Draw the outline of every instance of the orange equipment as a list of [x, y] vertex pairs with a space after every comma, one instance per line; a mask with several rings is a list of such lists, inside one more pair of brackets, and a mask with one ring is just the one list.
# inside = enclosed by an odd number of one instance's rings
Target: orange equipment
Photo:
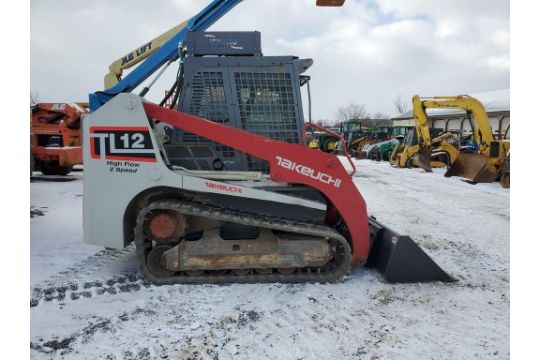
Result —
[[39, 103], [31, 107], [31, 153], [37, 165], [45, 175], [67, 175], [76, 164], [82, 164], [82, 148], [80, 124], [82, 115], [89, 112], [87, 103]]
[[343, 5], [345, 0], [317, 0], [316, 5], [319, 6], [341, 6]]

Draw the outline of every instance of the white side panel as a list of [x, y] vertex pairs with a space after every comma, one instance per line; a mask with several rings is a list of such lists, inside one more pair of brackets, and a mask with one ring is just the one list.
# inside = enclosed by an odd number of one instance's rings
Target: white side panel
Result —
[[247, 198], [257, 199], [267, 201], [271, 201], [293, 205], [297, 205], [320, 210], [326, 210], [326, 205], [313, 201], [267, 191], [260, 190], [249, 187], [243, 186], [233, 183], [222, 182], [184, 175], [183, 178], [183, 185], [184, 189], [194, 191], [230, 195]]
[[[150, 127], [139, 97], [132, 94], [123, 94], [117, 96], [97, 111], [86, 117], [83, 122], [84, 139], [83, 150], [84, 171], [83, 202], [83, 214], [84, 242], [118, 249], [123, 248], [123, 218], [125, 210], [131, 200], [139, 193], [148, 188], [162, 185], [182, 188], [182, 176], [174, 173], [167, 168], [158, 155], [155, 162], [136, 161], [101, 158], [92, 158], [91, 151], [91, 128], [102, 127]], [[156, 142], [150, 130], [153, 147], [156, 148]]]

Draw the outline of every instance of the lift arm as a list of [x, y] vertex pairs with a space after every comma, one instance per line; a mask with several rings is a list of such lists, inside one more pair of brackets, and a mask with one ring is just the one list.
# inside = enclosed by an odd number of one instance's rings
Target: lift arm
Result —
[[148, 102], [144, 102], [143, 106], [148, 117], [219, 143], [231, 147], [269, 162], [270, 166], [270, 178], [273, 182], [282, 183], [305, 184], [322, 192], [329, 200], [331, 204], [343, 218], [347, 226], [352, 239], [353, 259], [354, 263], [365, 263], [368, 257], [370, 244], [367, 209], [363, 199], [351, 176], [344, 167], [334, 155], [310, 149], [304, 146], [273, 140], [239, 129], [234, 128], [184, 113], [164, 108]]

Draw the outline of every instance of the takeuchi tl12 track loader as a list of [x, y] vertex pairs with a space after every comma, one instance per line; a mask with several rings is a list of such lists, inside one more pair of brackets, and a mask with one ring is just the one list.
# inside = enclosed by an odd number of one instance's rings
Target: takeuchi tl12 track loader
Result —
[[[352, 265], [371, 265], [380, 270], [389, 282], [448, 281], [453, 280], [441, 269], [408, 237], [395, 233], [368, 216], [365, 203], [351, 176], [336, 156], [295, 144], [281, 142], [146, 102], [135, 94], [120, 94], [86, 118], [83, 124], [85, 137], [84, 156], [85, 169], [84, 190], [84, 231], [85, 241], [110, 248], [122, 248], [135, 241], [142, 272], [156, 284], [211, 282], [330, 282], [340, 280]], [[269, 175], [258, 172], [190, 170], [168, 164], [166, 152], [155, 129], [156, 121], [176, 127], [268, 162], [270, 169]]]
[[[294, 58], [288, 58], [280, 70], [262, 56], [258, 67], [253, 65], [249, 77], [236, 50], [244, 47], [224, 33], [200, 33], [191, 38], [188, 30], [203, 30], [240, 1], [216, 0], [187, 23], [183, 29], [113, 87], [90, 96], [92, 112], [83, 122], [85, 176], [84, 181], [84, 238], [86, 242], [120, 250], [134, 241], [142, 273], [155, 284], [191, 283], [316, 282], [337, 282], [354, 266], [373, 266], [390, 282], [453, 281], [414, 241], [389, 229], [368, 215], [365, 201], [353, 181], [354, 163], [349, 159], [352, 169], [348, 172], [337, 156], [308, 148], [292, 136], [302, 128], [298, 114], [290, 114], [293, 99], [302, 107], [294, 86], [303, 81]], [[177, 109], [164, 108], [130, 92], [158, 67], [182, 57], [178, 46], [190, 38], [230, 49], [237, 63], [222, 55], [220, 64], [215, 64], [215, 58], [182, 60], [173, 89], [177, 92]], [[181, 65], [187, 60], [199, 65], [199, 70], [192, 73]], [[190, 94], [193, 82], [204, 80], [199, 91]], [[344, 2], [317, 0], [322, 5]], [[214, 74], [206, 79], [204, 74], [225, 72], [225, 76]], [[239, 121], [235, 120], [233, 111], [240, 111]], [[213, 105], [201, 113], [201, 105]], [[270, 119], [273, 132], [266, 128]], [[196, 58], [198, 51], [192, 50], [191, 55]]]

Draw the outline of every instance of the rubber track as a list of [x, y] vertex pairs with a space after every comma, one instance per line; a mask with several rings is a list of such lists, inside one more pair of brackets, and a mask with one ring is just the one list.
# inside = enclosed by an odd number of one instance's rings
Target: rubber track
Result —
[[[137, 224], [135, 230], [135, 239], [137, 255], [142, 273], [153, 283], [159, 285], [175, 284], [180, 283], [195, 284], [250, 283], [270, 283], [274, 282], [287, 283], [298, 283], [335, 282], [340, 281], [350, 268], [352, 256], [350, 247], [346, 239], [337, 231], [330, 227], [247, 213], [230, 210], [218, 207], [171, 199], [172, 200], [159, 200], [152, 203], [142, 209], [137, 218]], [[145, 239], [144, 224], [149, 213], [157, 209], [167, 209], [177, 211], [186, 215], [199, 216], [221, 221], [239, 223], [239, 224], [314, 236], [336, 241], [338, 249], [344, 253], [342, 262], [329, 271], [313, 271], [309, 269], [300, 269], [291, 274], [282, 274], [278, 273], [264, 274], [251, 273], [246, 275], [239, 275], [228, 273], [221, 275], [205, 274], [198, 276], [191, 276], [180, 274], [176, 274], [166, 278], [159, 278], [153, 275], [146, 266]]]

